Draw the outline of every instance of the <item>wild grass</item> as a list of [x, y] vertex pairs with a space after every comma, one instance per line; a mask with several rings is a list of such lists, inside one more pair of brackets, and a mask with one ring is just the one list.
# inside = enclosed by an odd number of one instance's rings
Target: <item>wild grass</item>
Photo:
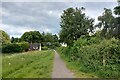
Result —
[[2, 60], [2, 77], [5, 78], [50, 78], [51, 76], [52, 69], [53, 65], [53, 61], [54, 55], [52, 50], [48, 50], [46, 51], [35, 51], [22, 53], [9, 55], [3, 55]]
[[0, 79], [2, 76], [2, 54], [0, 52]]
[[[60, 54], [61, 58], [63, 59], [66, 64], [66, 65], [68, 68], [69, 69], [73, 72], [75, 77], [78, 78], [99, 78], [94, 74], [96, 73], [88, 73], [82, 72], [80, 69], [79, 71], [80, 67], [76, 62], [70, 61], [69, 60], [69, 59], [64, 56], [65, 55]], [[58, 53], [60, 53], [59, 51]]]

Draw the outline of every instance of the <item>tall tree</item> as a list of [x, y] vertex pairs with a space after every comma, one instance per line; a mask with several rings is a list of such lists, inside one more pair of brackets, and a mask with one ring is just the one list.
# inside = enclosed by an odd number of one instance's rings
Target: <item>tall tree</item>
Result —
[[[117, 5], [114, 9], [114, 12], [116, 15], [120, 15], [120, 1], [118, 1], [118, 7]], [[120, 17], [120, 16], [119, 16], [119, 17]]]
[[116, 24], [115, 33], [115, 37], [119, 38], [120, 40], [120, 1], [118, 1], [118, 7], [117, 5], [114, 9], [114, 13], [117, 15], [116, 20]]
[[86, 9], [82, 7], [83, 8], [78, 8], [80, 9], [76, 8], [76, 9], [72, 8], [68, 8], [68, 9], [63, 11], [63, 13], [61, 17], [61, 23], [60, 21], [61, 30], [59, 34], [60, 36], [60, 41], [69, 44], [67, 45], [72, 45], [74, 40], [78, 40], [76, 39], [80, 38], [81, 35], [85, 35], [89, 34], [89, 31], [92, 31], [93, 25], [93, 21], [95, 20], [88, 18], [90, 17], [86, 17], [85, 13], [83, 13], [83, 9], [84, 10]]
[[52, 35], [52, 33], [44, 33], [43, 31], [42, 36], [42, 46], [46, 46], [50, 48], [56, 47], [60, 45], [59, 42], [58, 37], [55, 33], [55, 35]]
[[54, 42], [59, 42], [58, 36], [55, 34], [54, 36], [53, 34]]
[[53, 42], [53, 37], [51, 33], [47, 33], [44, 38], [45, 42]]
[[25, 41], [29, 42], [30, 43], [37, 43], [41, 42], [42, 35], [41, 35], [39, 31], [32, 31], [28, 32], [25, 32], [21, 37], [22, 40]]
[[115, 19], [113, 15], [112, 16], [112, 11], [109, 9], [104, 8], [104, 10], [103, 15], [98, 17], [99, 22], [100, 20], [99, 25], [100, 27], [104, 27], [103, 28], [101, 32], [101, 36], [107, 38], [111, 38], [113, 36], [113, 32], [115, 31], [113, 31], [115, 27]]
[[12, 37], [11, 39], [11, 43], [17, 43], [21, 41], [21, 38], [16, 38]]
[[10, 43], [10, 37], [9, 36], [5, 31], [1, 30], [0, 31], [0, 43], [4, 44], [9, 43]]
[[11, 38], [11, 43], [15, 42], [14, 41], [14, 37]]

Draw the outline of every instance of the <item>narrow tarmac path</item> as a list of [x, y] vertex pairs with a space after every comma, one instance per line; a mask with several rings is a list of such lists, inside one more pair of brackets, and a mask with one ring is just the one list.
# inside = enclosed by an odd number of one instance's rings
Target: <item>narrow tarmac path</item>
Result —
[[55, 54], [54, 60], [54, 64], [53, 69], [52, 78], [74, 78], [72, 71], [71, 73], [70, 70], [68, 70], [65, 64], [60, 57], [58, 53], [54, 50]]

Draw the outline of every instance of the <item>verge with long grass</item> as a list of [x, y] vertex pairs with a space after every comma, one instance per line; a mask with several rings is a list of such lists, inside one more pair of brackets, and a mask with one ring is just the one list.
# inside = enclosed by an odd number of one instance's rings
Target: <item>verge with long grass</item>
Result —
[[16, 54], [18, 53], [14, 54], [12, 54], [6, 55], [8, 54], [3, 55], [2, 60], [2, 77], [5, 78], [51, 78], [53, 63], [54, 55], [52, 50], [48, 50], [46, 51], [33, 51], [22, 53]]

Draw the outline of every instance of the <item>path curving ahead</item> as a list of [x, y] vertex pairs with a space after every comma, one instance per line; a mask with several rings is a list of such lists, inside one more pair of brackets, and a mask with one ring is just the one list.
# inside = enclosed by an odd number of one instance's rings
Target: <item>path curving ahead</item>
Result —
[[68, 70], [65, 64], [60, 57], [58, 53], [54, 50], [55, 54], [54, 60], [54, 64], [53, 69], [52, 78], [74, 78], [72, 71], [71, 73], [70, 70]]

